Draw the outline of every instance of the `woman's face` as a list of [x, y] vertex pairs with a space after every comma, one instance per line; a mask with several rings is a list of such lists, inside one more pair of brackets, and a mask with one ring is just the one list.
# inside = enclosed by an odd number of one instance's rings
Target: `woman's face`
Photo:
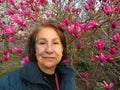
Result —
[[36, 43], [35, 47], [37, 62], [38, 60], [38, 65], [46, 68], [55, 68], [57, 64], [61, 61], [62, 56], [63, 48], [60, 38], [54, 28], [48, 27], [44, 27], [46, 28], [42, 28], [38, 33], [36, 37]]

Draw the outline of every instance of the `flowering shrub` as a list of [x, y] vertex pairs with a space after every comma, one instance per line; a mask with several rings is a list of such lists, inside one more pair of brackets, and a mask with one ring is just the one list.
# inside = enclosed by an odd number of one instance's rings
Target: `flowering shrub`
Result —
[[107, 90], [111, 90], [113, 86], [113, 83], [108, 84], [104, 81], [103, 80], [103, 84], [102, 84], [105, 89]]
[[[119, 74], [120, 66], [120, 4], [119, 0], [85, 0], [84, 3], [86, 4], [82, 4], [82, 2], [75, 0], [65, 0], [64, 2], [59, 0], [4, 0], [0, 0], [0, 4], [3, 5], [2, 4], [6, 5], [6, 7], [2, 13], [1, 11], [1, 14], [5, 15], [8, 20], [7, 19], [8, 24], [4, 22], [4, 18], [0, 17], [0, 37], [1, 37], [3, 42], [4, 42], [5, 47], [2, 53], [4, 57], [0, 58], [0, 63], [1, 63], [8, 60], [10, 56], [10, 54], [19, 54], [22, 59], [21, 64], [25, 64], [29, 63], [28, 57], [26, 55], [24, 51], [24, 48], [20, 48], [22, 47], [20, 42], [24, 42], [26, 41], [26, 37], [31, 33], [32, 29], [37, 22], [43, 21], [49, 19], [55, 20], [64, 30], [65, 28], [65, 34], [67, 38], [69, 59], [64, 60], [64, 64], [70, 62], [71, 67], [76, 70], [78, 74], [79, 80], [82, 80], [86, 82], [86, 85], [90, 84], [89, 80], [91, 80], [96, 83], [92, 87], [87, 86], [87, 89], [93, 89], [97, 88], [99, 89], [112, 90], [113, 88], [117, 89], [119, 85], [120, 86], [119, 80], [120, 72]], [[8, 43], [11, 43], [13, 47], [12, 48], [8, 46]], [[81, 87], [79, 83], [77, 86], [81, 88], [86, 86], [82, 86]], [[97, 83], [101, 83], [100, 88], [97, 84]], [[109, 83], [111, 84], [107, 84], [107, 82]]]

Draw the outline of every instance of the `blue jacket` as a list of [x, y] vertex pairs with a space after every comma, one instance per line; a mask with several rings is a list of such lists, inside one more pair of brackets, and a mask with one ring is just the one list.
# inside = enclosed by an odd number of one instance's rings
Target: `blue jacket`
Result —
[[[31, 63], [26, 65], [22, 68], [18, 70], [12, 72], [6, 75], [1, 79], [0, 80], [0, 90], [52, 90], [48, 84], [44, 81], [40, 75], [42, 75], [39, 73], [41, 73], [36, 63], [32, 62]], [[75, 83], [74, 76], [75, 78], [75, 73], [72, 69], [67, 66], [63, 64], [57, 66], [57, 70], [59, 70], [61, 77], [60, 90], [75, 90]]]

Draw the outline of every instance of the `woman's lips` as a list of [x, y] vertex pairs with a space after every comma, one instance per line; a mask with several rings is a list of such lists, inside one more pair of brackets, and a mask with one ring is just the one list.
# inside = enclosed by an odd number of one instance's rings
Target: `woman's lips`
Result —
[[50, 60], [57, 59], [55, 57], [42, 57], [45, 59]]

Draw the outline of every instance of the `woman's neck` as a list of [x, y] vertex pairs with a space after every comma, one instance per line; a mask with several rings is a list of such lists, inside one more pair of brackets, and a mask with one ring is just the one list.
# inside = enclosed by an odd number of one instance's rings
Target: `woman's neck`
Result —
[[52, 67], [48, 68], [44, 66], [43, 66], [38, 63], [38, 67], [39, 67], [41, 71], [47, 74], [51, 75], [55, 73], [55, 68], [57, 67]]

